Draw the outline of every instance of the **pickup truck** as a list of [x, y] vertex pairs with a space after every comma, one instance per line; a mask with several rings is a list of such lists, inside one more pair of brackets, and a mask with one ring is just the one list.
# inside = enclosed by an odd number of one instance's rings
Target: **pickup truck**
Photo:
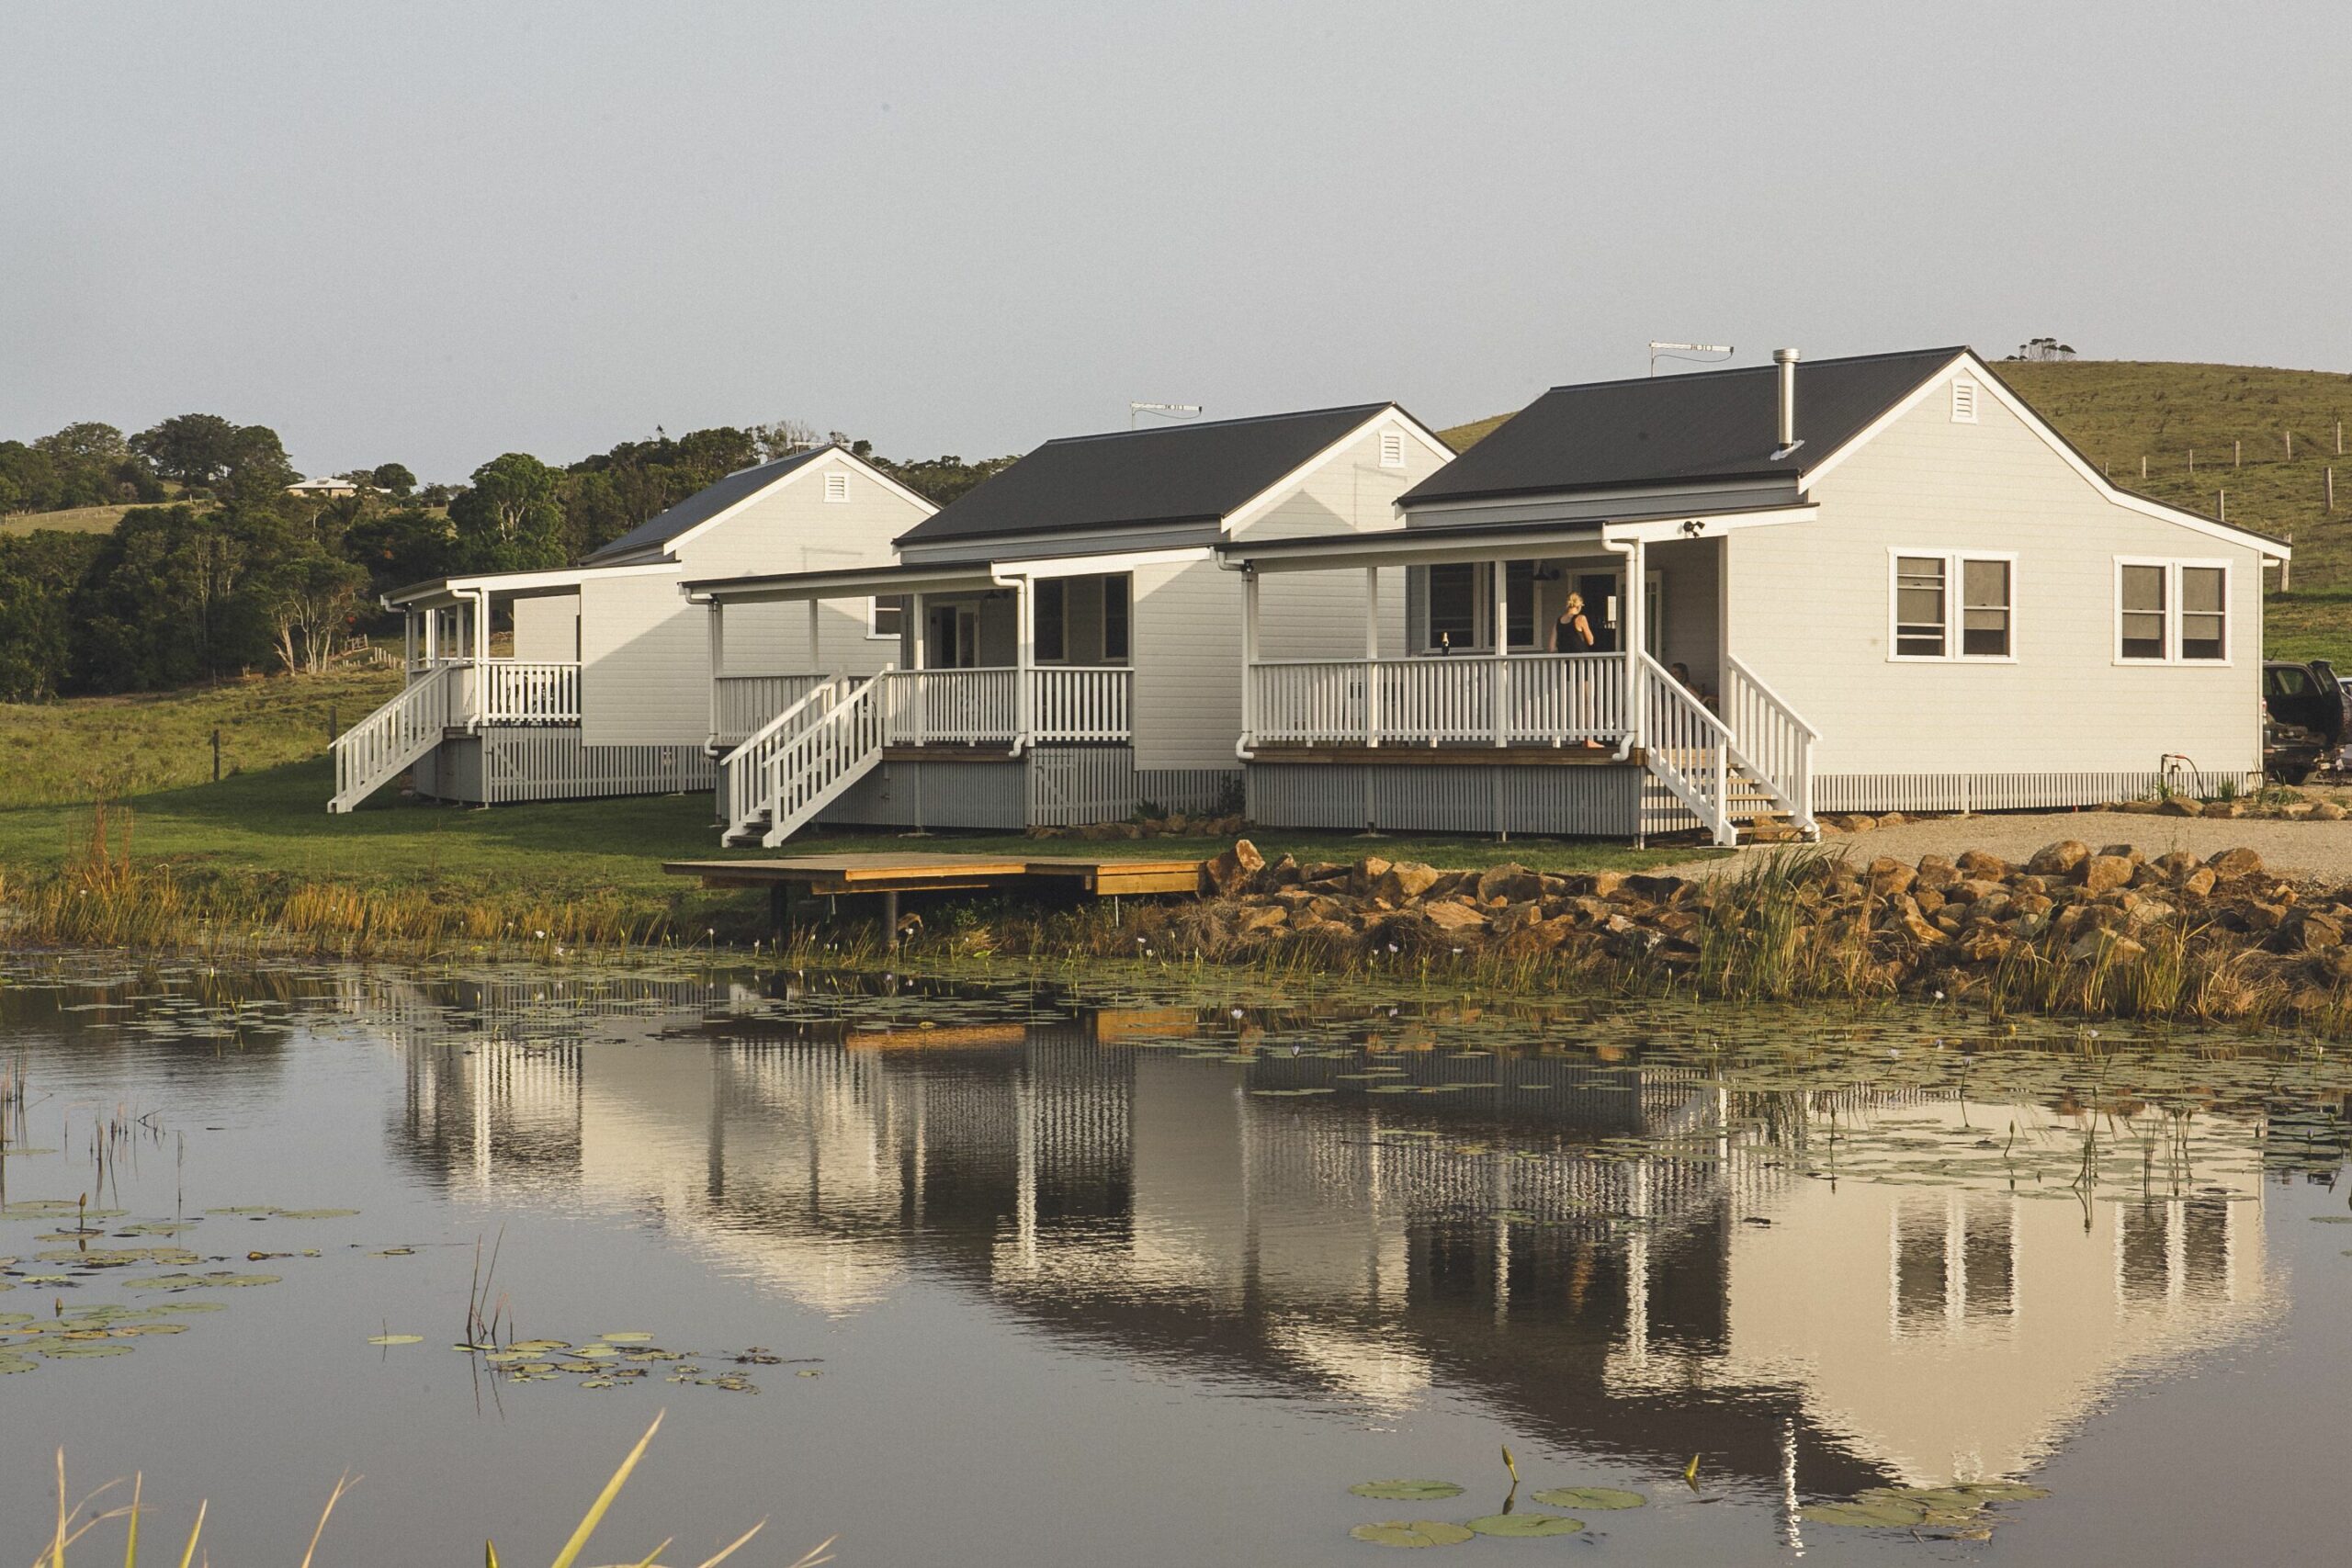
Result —
[[2264, 770], [2269, 780], [2289, 784], [2301, 784], [2316, 769], [2336, 767], [2341, 750], [2352, 734], [2352, 696], [2326, 660], [2301, 663], [2274, 660], [2266, 662], [2263, 669]]

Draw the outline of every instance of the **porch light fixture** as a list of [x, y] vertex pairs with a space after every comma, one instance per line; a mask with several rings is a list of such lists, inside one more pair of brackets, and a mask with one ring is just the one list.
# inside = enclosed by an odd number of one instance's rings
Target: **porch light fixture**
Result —
[[1684, 521], [1680, 525], [1680, 532], [1687, 537], [1696, 537], [1702, 534], [1705, 525], [1702, 519], [1694, 518]]

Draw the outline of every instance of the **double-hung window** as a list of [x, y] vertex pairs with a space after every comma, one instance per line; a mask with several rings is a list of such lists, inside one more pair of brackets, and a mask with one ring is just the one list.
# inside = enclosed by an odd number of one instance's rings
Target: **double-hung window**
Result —
[[2004, 553], [1895, 549], [1890, 557], [1891, 657], [1900, 660], [2011, 660], [2015, 657], [2016, 556]]
[[1044, 578], [1034, 581], [1035, 594], [1033, 658], [1039, 662], [1060, 662], [1066, 659], [1067, 635], [1068, 581], [1060, 578]]
[[876, 596], [867, 600], [867, 621], [866, 637], [871, 640], [898, 640], [901, 637], [906, 612], [906, 600], [899, 596]]
[[1478, 645], [1479, 603], [1486, 575], [1481, 566], [1470, 563], [1431, 565], [1427, 570], [1426, 593], [1427, 606], [1426, 647], [1430, 650], [1465, 651]]
[[2227, 562], [2118, 558], [2116, 564], [2116, 656], [2118, 662], [2229, 662], [2229, 566]]

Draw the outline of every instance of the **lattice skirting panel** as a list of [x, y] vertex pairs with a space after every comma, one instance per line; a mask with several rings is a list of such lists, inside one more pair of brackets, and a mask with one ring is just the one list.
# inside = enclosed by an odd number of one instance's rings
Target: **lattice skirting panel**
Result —
[[1246, 767], [1248, 817], [1253, 823], [1270, 827], [1490, 834], [1513, 833], [1631, 839], [1643, 811], [1643, 771], [1632, 766], [1429, 766], [1253, 763]]
[[1968, 812], [2052, 808], [2108, 804], [2148, 797], [2168, 786], [2173, 792], [2210, 796], [2227, 787], [2245, 794], [2260, 787], [2260, 773], [2238, 772], [2177, 773], [2168, 778], [2153, 771], [2097, 773], [1895, 774], [1832, 774], [1817, 777], [1813, 787], [1815, 812]]
[[472, 736], [447, 739], [413, 771], [411, 783], [419, 795], [477, 805], [708, 791], [716, 787], [715, 763], [696, 745], [583, 746], [577, 726], [489, 728]]

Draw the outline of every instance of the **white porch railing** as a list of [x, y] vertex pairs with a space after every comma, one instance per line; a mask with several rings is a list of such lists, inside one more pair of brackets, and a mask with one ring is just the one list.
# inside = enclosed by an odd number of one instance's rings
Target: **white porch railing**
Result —
[[1040, 742], [1106, 742], [1128, 740], [1132, 734], [1130, 712], [1133, 671], [1124, 666], [1052, 666], [1033, 669], [1032, 734]]
[[722, 676], [714, 681], [716, 729], [713, 744], [732, 747], [741, 744], [809, 693], [818, 683], [833, 678], [819, 673], [788, 673], [785, 674]]
[[468, 722], [477, 725], [541, 725], [575, 724], [581, 721], [580, 682], [581, 668], [577, 662], [533, 661], [492, 659], [473, 667]]
[[890, 672], [879, 691], [880, 719], [888, 740], [908, 745], [1013, 745], [1022, 731], [1016, 670], [1008, 668], [895, 671]]
[[1781, 697], [1736, 660], [1727, 657], [1724, 660], [1723, 714], [1735, 739], [1736, 758], [1786, 812], [1800, 829], [1811, 835], [1816, 826], [1813, 812], [1811, 751], [1820, 735]]
[[1252, 668], [1251, 744], [1553, 745], [1621, 739], [1631, 728], [1623, 654], [1463, 656], [1377, 660], [1262, 661]]
[[348, 812], [439, 744], [451, 722], [458, 701], [462, 671], [456, 667], [440, 667], [425, 671], [388, 702], [334, 740], [335, 788], [328, 807], [331, 813]]

